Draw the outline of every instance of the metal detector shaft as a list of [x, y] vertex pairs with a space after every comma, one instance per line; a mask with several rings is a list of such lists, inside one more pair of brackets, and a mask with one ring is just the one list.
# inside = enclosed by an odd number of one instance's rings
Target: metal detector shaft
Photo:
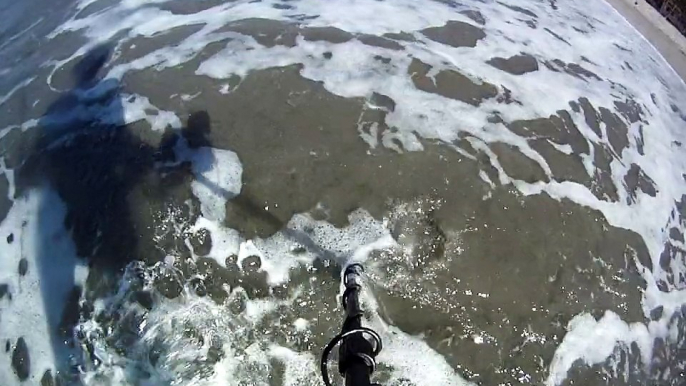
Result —
[[339, 344], [339, 370], [341, 375], [345, 377], [345, 386], [372, 386], [370, 378], [376, 367], [375, 357], [380, 353], [382, 346], [381, 338], [374, 330], [362, 326], [362, 312], [360, 301], [362, 266], [358, 264], [352, 264], [346, 268], [343, 278], [345, 289], [342, 299], [342, 304], [346, 314], [341, 333], [334, 337], [324, 349], [321, 360], [321, 371], [323, 380], [326, 386], [332, 386], [329, 378], [327, 364], [330, 352]]
[[[346, 386], [367, 386], [371, 385], [370, 377], [374, 366], [373, 360], [374, 348], [372, 344], [361, 331], [344, 339], [339, 349], [339, 368], [341, 372], [345, 377], [345, 382]], [[346, 270], [344, 274], [344, 284], [346, 288], [343, 297], [343, 303], [346, 313], [346, 318], [342, 330], [342, 334], [360, 329], [362, 328], [362, 311], [360, 305], [359, 296], [361, 289], [361, 283], [362, 267], [359, 265], [351, 265]]]

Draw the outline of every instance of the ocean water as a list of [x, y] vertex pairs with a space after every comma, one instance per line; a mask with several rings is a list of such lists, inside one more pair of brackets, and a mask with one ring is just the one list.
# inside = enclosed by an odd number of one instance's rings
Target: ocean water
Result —
[[341, 269], [354, 261], [366, 266], [365, 323], [378, 331], [385, 342], [374, 379], [385, 385], [643, 385], [679, 385], [686, 381], [686, 269], [684, 233], [686, 202], [685, 114], [686, 85], [642, 36], [603, 0], [449, 1], [334, 0], [330, 1], [106, 0], [0, 2], [5, 22], [0, 28], [0, 315], [0, 385], [319, 385], [318, 362], [322, 347], [341, 329]]

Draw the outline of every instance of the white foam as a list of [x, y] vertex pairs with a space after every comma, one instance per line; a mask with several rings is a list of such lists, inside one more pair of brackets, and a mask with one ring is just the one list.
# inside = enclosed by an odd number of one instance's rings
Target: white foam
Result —
[[226, 265], [226, 258], [233, 255], [239, 255], [240, 250], [244, 243], [244, 240], [236, 230], [224, 227], [220, 223], [201, 216], [191, 228], [190, 231], [194, 232], [204, 228], [209, 231], [211, 236], [212, 246], [207, 257], [212, 258], [224, 268]]
[[190, 229], [191, 233], [204, 228], [210, 232], [212, 244], [208, 257], [215, 259], [221, 266], [225, 267], [225, 259], [229, 256], [239, 254], [241, 245], [244, 241], [236, 230], [230, 229], [223, 226], [226, 215], [226, 202], [239, 194], [242, 187], [242, 165], [237, 155], [233, 151], [204, 147], [189, 149], [183, 140], [176, 148], [176, 154], [180, 161], [191, 161], [194, 179], [191, 185], [192, 192], [200, 202], [202, 215]]
[[238, 157], [234, 152], [226, 150], [216, 149], [208, 147], [202, 147], [188, 152], [188, 160], [192, 161], [192, 168], [195, 178], [191, 185], [194, 195], [200, 199], [203, 216], [210, 220], [221, 224], [225, 218], [225, 210], [226, 201], [240, 194], [242, 183], [242, 166]]
[[[129, 124], [140, 120], [144, 120], [148, 122], [152, 130], [162, 131], [168, 128], [178, 129], [182, 126], [179, 118], [174, 112], [162, 110], [151, 104], [148, 98], [140, 95], [131, 95], [125, 94], [121, 96], [119, 101], [115, 100], [113, 103], [121, 103], [121, 107], [117, 106], [115, 109], [104, 110], [108, 112], [101, 116], [102, 121], [106, 123], [119, 124]], [[123, 120], [120, 115], [123, 110]]]
[[421, 338], [408, 335], [396, 327], [392, 326], [374, 325], [377, 330], [383, 332], [382, 337], [384, 344], [384, 348], [378, 358], [379, 362], [389, 366], [396, 372], [391, 382], [406, 379], [418, 386], [443, 385], [453, 385], [458, 386], [471, 385], [471, 383], [464, 380], [445, 360], [441, 355], [429, 347]]
[[652, 346], [653, 339], [646, 325], [639, 323], [626, 324], [617, 314], [607, 310], [603, 317], [597, 321], [591, 314], [585, 313], [575, 316], [569, 323], [567, 327], [568, 331], [555, 353], [550, 367], [549, 374], [546, 384], [550, 386], [555, 386], [560, 384], [566, 379], [567, 373], [575, 362], [580, 359], [586, 364], [590, 366], [604, 362], [614, 351], [617, 346], [622, 344], [625, 348], [636, 342], [641, 350], [643, 363], [649, 364], [651, 360]]
[[22, 37], [23, 36], [32, 29], [39, 24], [45, 19], [44, 17], [40, 17], [39, 19], [35, 21], [27, 27], [8, 38], [6, 38], [4, 42], [0, 45], [0, 51], [1, 51], [7, 46], [16, 40]]
[[380, 221], [376, 220], [363, 210], [358, 210], [348, 215], [349, 225], [344, 228], [338, 228], [325, 221], [315, 221], [311, 216], [304, 214], [295, 215], [289, 222], [283, 230], [266, 239], [256, 239], [248, 241], [252, 248], [242, 248], [238, 256], [239, 262], [252, 254], [259, 255], [262, 265], [261, 269], [267, 272], [269, 283], [274, 285], [286, 282], [289, 277], [289, 271], [299, 265], [312, 263], [315, 259], [332, 260], [343, 267], [352, 261], [362, 261], [372, 250], [385, 249], [394, 244], [389, 232]]
[[[647, 282], [643, 305], [646, 314], [656, 306], [665, 306], [665, 316], [656, 324], [664, 326], [671, 314], [686, 301], [686, 290], [673, 286], [668, 293], [659, 290], [655, 281], [666, 276], [658, 261], [671, 226], [684, 227], [673, 215], [674, 204], [686, 190], [686, 184], [681, 175], [686, 166], [682, 149], [673, 145], [673, 141], [686, 142], [682, 118], [670, 109], [671, 102], [682, 107], [686, 96], [686, 88], [655, 50], [604, 2], [559, 2], [554, 12], [547, 2], [527, 2], [526, 7], [538, 15], [536, 29], [526, 27], [520, 19], [524, 16], [495, 2], [479, 4], [479, 10], [484, 16], [486, 37], [473, 48], [444, 46], [414, 32], [418, 42], [403, 42], [404, 52], [367, 46], [354, 39], [342, 44], [296, 40], [296, 47], [262, 47], [252, 37], [217, 30], [229, 22], [250, 17], [262, 17], [297, 22], [301, 26], [332, 26], [356, 33], [410, 32], [432, 26], [439, 26], [452, 19], [475, 24], [457, 11], [469, 8], [428, 1], [419, 6], [412, 0], [385, 2], [357, 0], [344, 3], [303, 0], [290, 2], [291, 10], [277, 9], [274, 1], [225, 3], [194, 14], [178, 15], [138, 1], [125, 1], [82, 19], [74, 17], [53, 32], [52, 37], [70, 31], [80, 31], [90, 41], [67, 60], [56, 62], [54, 69], [86, 53], [92, 47], [116, 35], [125, 40], [141, 36], [149, 37], [182, 25], [203, 24], [203, 28], [172, 47], [166, 47], [112, 68], [107, 77], [120, 80], [126, 72], [152, 67], [161, 69], [187, 62], [210, 43], [231, 39], [222, 51], [200, 64], [196, 73], [223, 79], [235, 74], [243, 76], [259, 69], [302, 62], [301, 76], [321, 82], [327, 90], [340, 96], [368, 98], [375, 92], [387, 95], [396, 102], [396, 109], [386, 117], [388, 125], [398, 129], [397, 133], [383, 132], [381, 144], [398, 151], [423, 149], [416, 136], [453, 142], [462, 131], [470, 134], [473, 147], [487, 155], [498, 172], [499, 184], [514, 184], [523, 194], [547, 194], [601, 211], [611, 225], [635, 231], [644, 239], [652, 260], [653, 272], [641, 270]], [[611, 164], [611, 180], [618, 189], [619, 203], [596, 198], [588, 187], [572, 182], [528, 183], [509, 177], [487, 144], [500, 141], [516, 147], [551, 174], [544, 159], [503, 125], [487, 121], [494, 110], [507, 121], [547, 117], [581, 97], [587, 97], [594, 106], [611, 107], [615, 101], [631, 97], [642, 105], [651, 122], [643, 125], [645, 157], [638, 153], [634, 139], [638, 134], [639, 124], [629, 125], [630, 145]], [[512, 91], [512, 98], [520, 102], [507, 105], [489, 99], [477, 107], [416, 89], [407, 73], [412, 55], [438, 70], [457, 70], [478, 83], [484, 81], [495, 84], [502, 95], [505, 87]], [[286, 280], [290, 267], [307, 262], [324, 251], [312, 251], [296, 256], [288, 251], [291, 243], [284, 233], [268, 239], [240, 242], [240, 257], [259, 252], [272, 283]], [[602, 79], [583, 79], [550, 70], [541, 65], [539, 71], [516, 77], [484, 63], [494, 56], [508, 57], [524, 51], [542, 62], [554, 59], [581, 64]], [[655, 181], [658, 192], [654, 198], [640, 192], [634, 203], [627, 204], [623, 176], [633, 162], [639, 165]], [[180, 125], [172, 115], [152, 119], [145, 113], [145, 99], [125, 107], [126, 122], [147, 118], [156, 129]], [[378, 237], [341, 245], [323, 236], [323, 245], [333, 245], [335, 258], [349, 259], [361, 246], [378, 241]], [[580, 114], [571, 114], [589, 144], [608, 144], [606, 127], [602, 139], [589, 128]], [[215, 222], [221, 217], [221, 203], [226, 197], [214, 198], [209, 192], [195, 191], [206, 203], [205, 208]], [[589, 175], [595, 171], [592, 154], [581, 158]], [[227, 231], [219, 240], [229, 239], [226, 249], [236, 248], [235, 235]], [[296, 216], [294, 226], [312, 221]], [[387, 64], [374, 59], [378, 55], [392, 59]], [[567, 155], [571, 148], [553, 145], [559, 151]], [[79, 11], [94, 0], [83, 0], [78, 6]], [[673, 263], [672, 270], [685, 271], [686, 267]], [[320, 59], [325, 51], [333, 53], [330, 60]], [[565, 361], [581, 352], [568, 351]], [[549, 33], [546, 28], [566, 40], [567, 44]], [[391, 140], [393, 136], [402, 142], [402, 149]], [[629, 62], [636, 72], [627, 69], [623, 62]], [[617, 45], [632, 49], [632, 53], [620, 49]], [[650, 333], [665, 335], [657, 328]], [[660, 104], [652, 104], [652, 93]], [[329, 228], [323, 234], [337, 234]], [[312, 20], [302, 15], [318, 15]]]
[[211, 233], [212, 247], [208, 256], [215, 259], [220, 265], [225, 266], [225, 258], [231, 255], [237, 255], [239, 264], [245, 258], [255, 255], [261, 258], [261, 270], [267, 272], [270, 284], [278, 284], [289, 280], [289, 270], [301, 264], [308, 264], [317, 259], [332, 259], [340, 264], [345, 265], [352, 261], [364, 261], [372, 251], [393, 247], [395, 243], [383, 223], [374, 219], [364, 210], [355, 211], [349, 215], [350, 225], [340, 230], [326, 221], [317, 221], [307, 214], [298, 214], [291, 219], [283, 230], [265, 239], [260, 238], [245, 240], [234, 230], [223, 226], [226, 213], [225, 208], [226, 202], [240, 193], [242, 182], [242, 166], [236, 154], [230, 151], [204, 147], [189, 150], [183, 142], [176, 150], [177, 156], [182, 160], [190, 160], [195, 178], [191, 185], [194, 195], [200, 200], [202, 213], [190, 231], [206, 229]]
[[305, 331], [308, 327], [310, 323], [308, 320], [301, 318], [297, 318], [293, 324], [293, 325], [297, 331]]
[[251, 71], [273, 67], [285, 66], [298, 63], [304, 56], [302, 51], [290, 49], [282, 46], [277, 46], [266, 48], [258, 44], [253, 38], [245, 36], [238, 35], [236, 39], [229, 42], [224, 50], [202, 63], [197, 70], [196, 74], [210, 76], [216, 78], [227, 78], [232, 75], [238, 75], [242, 77], [246, 75]]
[[[25, 196], [17, 198], [7, 216], [0, 226], [0, 234], [4, 238], [13, 233], [14, 241], [2, 247], [3, 257], [0, 261], [0, 282], [8, 284], [12, 300], [5, 296], [0, 302], [1, 317], [0, 324], [4, 339], [9, 339], [13, 346], [19, 337], [23, 337], [28, 347], [31, 366], [30, 376], [37, 383], [46, 370], [64, 369], [68, 362], [69, 355], [73, 353], [56, 333], [62, 316], [63, 307], [74, 286], [83, 284], [87, 275], [87, 268], [77, 259], [76, 250], [69, 233], [64, 228], [65, 206], [56, 193], [46, 186], [26, 192]], [[11, 367], [11, 355], [1, 355], [0, 360], [0, 384], [16, 384], [17, 380]], [[21, 258], [27, 259], [28, 269], [25, 276], [18, 275], [17, 271]]]
[[[199, 297], [186, 287], [179, 298], [172, 300], [156, 295], [154, 305], [150, 312], [130, 301], [136, 289], [130, 284], [143, 276], [143, 288], [154, 291], [152, 284], [158, 274], [155, 269], [130, 266], [115, 294], [96, 303], [94, 314], [115, 315], [126, 314], [138, 324], [129, 327], [138, 328], [137, 338], [125, 345], [125, 352], [119, 351], [108, 345], [120, 338], [118, 328], [99, 325], [94, 318], [81, 324], [102, 364], [84, 373], [81, 379], [85, 385], [181, 384], [199, 386], [223, 384], [234, 385], [248, 384], [267, 385], [273, 359], [284, 365], [283, 385], [320, 384], [316, 358], [310, 351], [300, 351], [274, 343], [274, 336], [261, 323], [267, 318], [280, 318], [283, 311], [280, 307], [303, 301], [304, 291], [297, 291], [287, 300], [260, 299], [250, 300], [241, 289], [234, 290], [229, 296], [228, 304], [240, 297], [245, 303], [245, 310], [238, 314], [228, 311], [226, 304], [217, 304], [205, 297]], [[396, 328], [385, 324], [375, 314], [372, 326], [381, 332], [386, 347], [379, 361], [388, 367], [391, 380], [410, 380], [415, 386], [426, 386], [438, 384], [453, 385], [467, 385], [441, 357], [419, 338], [408, 336]], [[199, 372], [196, 367], [209, 357], [210, 350], [219, 348], [223, 353], [221, 360], [211, 365], [211, 371]], [[300, 335], [309, 333], [310, 323], [299, 317], [293, 323], [293, 331]], [[151, 351], [162, 354], [155, 364], [149, 361]], [[412, 358], [404, 354], [408, 350], [413, 353]]]
[[[53, 112], [38, 119], [30, 119], [19, 126], [24, 131], [40, 124], [43, 128], [61, 128], [81, 122], [93, 122], [105, 125], [113, 125], [117, 126], [131, 124], [143, 120], [147, 122], [152, 130], [163, 131], [168, 128], [177, 129], [181, 128], [181, 122], [174, 112], [160, 109], [153, 105], [148, 98], [141, 95], [122, 93], [107, 98], [107, 94], [117, 91], [117, 81], [113, 79], [108, 79], [100, 82], [98, 86], [87, 90], [76, 90], [71, 94], [79, 104], [70, 110]], [[7, 130], [13, 127], [2, 129]]]
[[472, 384], [461, 377], [446, 361], [440, 354], [435, 351], [420, 337], [409, 335], [396, 327], [385, 323], [378, 313], [379, 306], [376, 300], [369, 291], [363, 291], [361, 297], [365, 310], [371, 311], [371, 316], [367, 320], [371, 328], [381, 335], [383, 345], [383, 349], [378, 358], [378, 362], [388, 366], [393, 369], [389, 383], [400, 382], [407, 379], [415, 386], [445, 385], [455, 385], [463, 386]]
[[25, 87], [29, 85], [36, 77], [31, 77], [26, 79], [18, 84], [4, 95], [0, 97], [0, 106], [2, 105], [13, 96], [16, 92]]
[[310, 353], [299, 353], [283, 346], [272, 345], [269, 349], [269, 353], [270, 357], [275, 358], [285, 365], [285, 370], [283, 382], [283, 386], [299, 386], [305, 384], [317, 384], [319, 376], [315, 363], [315, 359]]

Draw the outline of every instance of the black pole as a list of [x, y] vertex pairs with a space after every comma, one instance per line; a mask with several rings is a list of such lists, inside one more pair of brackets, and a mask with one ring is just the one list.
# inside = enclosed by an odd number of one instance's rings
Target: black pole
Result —
[[345, 289], [342, 299], [343, 307], [346, 314], [341, 333], [334, 337], [324, 349], [320, 363], [322, 376], [326, 386], [332, 386], [328, 374], [327, 364], [330, 352], [340, 343], [339, 350], [339, 370], [341, 375], [345, 377], [345, 386], [379, 386], [371, 383], [370, 378], [376, 367], [375, 357], [379, 354], [382, 348], [381, 338], [373, 329], [362, 327], [362, 319], [363, 313], [361, 309], [359, 297], [361, 290], [361, 277], [363, 270], [359, 264], [352, 264], [346, 268], [343, 278]]
[[[374, 367], [374, 348], [372, 344], [365, 336], [363, 332], [357, 332], [344, 339], [339, 349], [339, 367], [341, 374], [345, 376], [346, 386], [371, 386], [370, 377]], [[344, 334], [351, 331], [362, 328], [362, 311], [360, 306], [359, 295], [361, 288], [360, 280], [363, 268], [359, 265], [351, 265], [346, 270], [344, 276], [344, 283], [346, 288], [343, 298], [343, 302], [346, 312], [346, 316], [341, 333]]]

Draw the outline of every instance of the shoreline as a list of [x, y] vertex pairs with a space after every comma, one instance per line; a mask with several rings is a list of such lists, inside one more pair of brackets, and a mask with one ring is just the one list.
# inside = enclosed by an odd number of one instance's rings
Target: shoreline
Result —
[[644, 0], [604, 0], [610, 5], [650, 43], [662, 56], [678, 76], [686, 83], [686, 36], [682, 35], [675, 27], [654, 8]]

